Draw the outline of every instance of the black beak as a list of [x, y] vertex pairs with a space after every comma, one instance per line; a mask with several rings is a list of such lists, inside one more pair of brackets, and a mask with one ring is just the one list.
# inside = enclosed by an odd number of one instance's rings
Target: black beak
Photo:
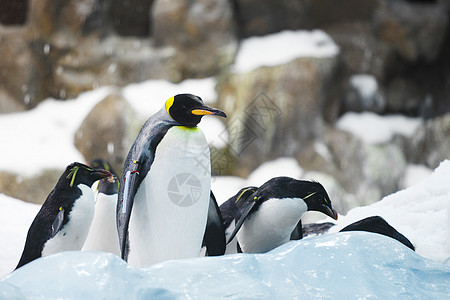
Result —
[[337, 220], [338, 219], [338, 215], [336, 211], [333, 209], [327, 206], [323, 205], [322, 208], [323, 206], [323, 212], [327, 215], [335, 220]]

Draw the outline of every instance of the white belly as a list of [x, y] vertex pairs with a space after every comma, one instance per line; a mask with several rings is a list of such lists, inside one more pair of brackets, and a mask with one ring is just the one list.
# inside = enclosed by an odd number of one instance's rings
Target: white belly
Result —
[[285, 198], [283, 199], [270, 199], [261, 204], [258, 210], [250, 215], [245, 221], [236, 236], [241, 248], [244, 253], [263, 253], [271, 250], [281, 245], [286, 243], [290, 240], [290, 236], [293, 230], [302, 216], [307, 210], [307, 205], [302, 199], [296, 198]]
[[69, 215], [69, 220], [54, 237], [46, 242], [43, 249], [42, 256], [44, 256], [64, 251], [81, 250], [86, 239], [94, 214], [94, 194], [91, 188], [85, 185], [80, 185], [79, 187], [82, 191], [81, 197], [75, 202]]
[[99, 251], [110, 252], [119, 256], [120, 256], [120, 251], [117, 228], [116, 225], [116, 216], [117, 194], [110, 195], [106, 195], [102, 193], [98, 193], [96, 196], [95, 211], [94, 217], [85, 243], [82, 250], [89, 251]]
[[150, 170], [137, 191], [130, 221], [130, 243], [129, 262], [133, 265], [142, 267], [166, 260], [196, 257], [200, 255], [201, 246], [206, 225], [210, 191], [210, 161], [209, 148], [203, 133], [198, 129], [187, 129], [183, 127], [172, 127], [166, 134], [158, 146], [155, 158]]

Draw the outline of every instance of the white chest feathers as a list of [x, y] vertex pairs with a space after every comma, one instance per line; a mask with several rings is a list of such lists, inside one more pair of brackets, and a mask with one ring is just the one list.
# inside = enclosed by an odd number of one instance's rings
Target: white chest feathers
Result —
[[89, 251], [97, 251], [110, 252], [119, 256], [120, 256], [120, 251], [117, 228], [116, 225], [116, 216], [117, 194], [109, 195], [101, 193], [96, 193], [95, 208], [95, 214], [84, 245], [82, 250]]
[[83, 185], [77, 186], [81, 189], [82, 193], [79, 199], [76, 200], [69, 214], [69, 220], [54, 237], [46, 242], [43, 249], [42, 256], [48, 255], [64, 251], [81, 250], [86, 239], [94, 214], [94, 194], [90, 186]]
[[209, 148], [203, 133], [197, 128], [188, 128], [175, 126], [168, 131], [156, 149], [156, 153], [152, 166], [137, 191], [131, 216], [129, 233], [130, 243], [129, 262], [133, 265], [142, 267], [166, 260], [199, 257], [206, 224], [209, 201], [211, 173]]
[[274, 198], [263, 202], [257, 211], [248, 216], [238, 233], [236, 237], [244, 253], [263, 253], [271, 250], [281, 245], [286, 243], [290, 240], [290, 236], [295, 227], [302, 216], [307, 210], [307, 204], [300, 198], [288, 198], [278, 199]]

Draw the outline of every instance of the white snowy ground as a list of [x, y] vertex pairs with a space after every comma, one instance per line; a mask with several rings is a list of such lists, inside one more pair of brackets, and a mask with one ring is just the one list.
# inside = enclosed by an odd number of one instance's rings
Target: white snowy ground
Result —
[[[0, 194], [0, 237], [2, 249], [0, 258], [0, 299], [21, 299], [25, 296], [36, 299], [70, 298], [74, 299], [169, 298], [232, 298], [283, 299], [295, 297], [302, 298], [377, 298], [450, 299], [450, 244], [450, 161], [445, 161], [433, 172], [421, 166], [408, 166], [404, 181], [405, 189], [369, 206], [353, 209], [345, 216], [341, 216], [333, 231], [369, 215], [380, 215], [411, 240], [417, 249], [416, 254], [392, 239], [368, 233], [336, 233], [290, 243], [267, 254], [226, 256], [221, 258], [203, 258], [162, 263], [146, 269], [137, 269], [129, 266], [113, 255], [83, 252], [68, 252], [39, 259], [8, 276], [18, 262], [29, 226], [38, 210], [38, 205], [26, 203]], [[77, 99], [63, 102], [48, 99], [31, 111], [0, 116], [0, 140], [9, 142], [8, 147], [0, 146], [0, 169], [31, 176], [46, 168], [64, 168], [73, 161], [82, 161], [84, 157], [73, 147], [73, 136], [90, 109], [116, 87], [106, 87], [80, 95]], [[286, 57], [292, 59], [300, 55], [334, 56], [339, 50], [328, 37], [318, 30], [311, 32], [286, 32], [243, 42], [234, 71], [245, 72], [261, 66], [283, 63]], [[190, 92], [201, 96], [207, 102], [212, 104], [216, 98], [214, 78], [199, 80], [188, 80], [178, 84], [157, 80], [127, 86], [121, 91], [129, 103], [144, 119], [161, 108], [165, 100], [177, 93]], [[237, 192], [242, 186], [260, 185], [270, 178], [281, 175], [301, 178], [305, 173], [293, 158], [281, 158], [262, 165], [246, 179], [234, 177], [213, 177], [213, 189], [220, 203]], [[385, 142], [395, 133], [409, 135], [420, 121], [403, 117], [381, 117], [371, 114], [351, 114], [343, 117], [338, 124], [339, 128], [358, 134], [362, 124], [383, 133], [374, 139], [361, 134], [363, 140], [374, 143]], [[225, 128], [218, 118], [204, 118], [201, 125], [209, 142], [217, 146], [227, 142], [216, 138]], [[287, 45], [305, 46], [293, 54], [285, 52]], [[260, 59], [255, 53], [255, 47], [260, 52], [264, 48], [273, 53]]]

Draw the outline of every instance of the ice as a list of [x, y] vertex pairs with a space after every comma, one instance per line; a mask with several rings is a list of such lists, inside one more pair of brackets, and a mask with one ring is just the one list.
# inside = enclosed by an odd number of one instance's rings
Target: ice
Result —
[[249, 72], [257, 68], [265, 66], [274, 66], [286, 63], [300, 57], [314, 57], [318, 58], [336, 56], [339, 52], [339, 48], [329, 36], [324, 32], [320, 30], [306, 31], [307, 30], [290, 31], [288, 30], [277, 33], [259, 37], [253, 37], [245, 39], [241, 44], [235, 60], [233, 68], [235, 72], [240, 73]]
[[343, 299], [447, 299], [450, 295], [450, 286], [448, 282], [450, 275], [450, 266], [421, 257], [397, 241], [381, 235], [361, 232], [331, 234], [288, 243], [266, 254], [237, 254], [224, 256], [164, 262], [144, 269], [134, 268], [112, 254], [97, 252], [66, 252], [39, 259], [27, 265], [0, 281], [0, 288], [3, 292], [3, 297], [9, 299], [27, 297], [31, 299], [223, 299], [310, 299], [314, 298]]

